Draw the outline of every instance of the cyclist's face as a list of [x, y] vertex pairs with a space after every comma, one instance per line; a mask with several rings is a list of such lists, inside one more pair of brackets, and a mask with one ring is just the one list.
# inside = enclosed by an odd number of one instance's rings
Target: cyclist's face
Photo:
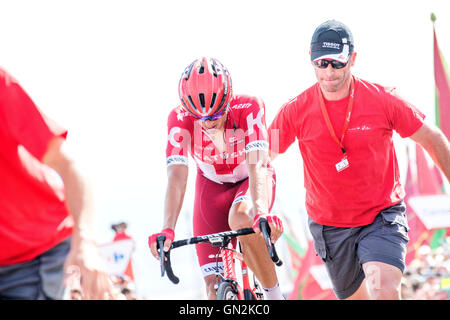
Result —
[[321, 88], [323, 93], [336, 93], [342, 90], [346, 90], [346, 84], [350, 81], [351, 75], [351, 68], [354, 64], [354, 60], [356, 56], [356, 53], [353, 53], [349, 60], [347, 64], [344, 68], [338, 69], [333, 68], [330, 63], [327, 68], [322, 69], [317, 67], [313, 67], [319, 84]]
[[202, 121], [198, 120], [199, 123], [201, 124], [202, 128], [207, 130], [214, 129], [220, 130], [224, 129], [225, 125], [226, 118], [227, 112], [224, 112], [222, 116], [219, 119], [215, 120], [210, 120]]

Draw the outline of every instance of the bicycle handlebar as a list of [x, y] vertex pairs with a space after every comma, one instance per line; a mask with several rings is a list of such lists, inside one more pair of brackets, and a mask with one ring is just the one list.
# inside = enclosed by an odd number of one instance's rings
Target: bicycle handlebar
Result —
[[[160, 258], [161, 276], [163, 277], [166, 272], [168, 277], [174, 284], [179, 284], [179, 279], [173, 272], [170, 259], [170, 252], [171, 250], [182, 246], [204, 242], [211, 242], [214, 246], [214, 243], [223, 243], [225, 238], [234, 238], [238, 236], [251, 234], [255, 231], [251, 228], [245, 228], [241, 229], [200, 236], [187, 239], [179, 240], [172, 242], [171, 246], [168, 252], [163, 251], [164, 242], [166, 238], [163, 234], [157, 237], [157, 249], [159, 249]], [[262, 218], [260, 220], [260, 227], [270, 256], [272, 260], [277, 266], [281, 266], [282, 262], [279, 258], [276, 252], [275, 247], [270, 240], [270, 228], [266, 219]]]
[[271, 232], [267, 219], [263, 218], [260, 218], [259, 223], [259, 227], [261, 231], [269, 253], [269, 255], [272, 260], [277, 266], [281, 266], [283, 263], [279, 258], [275, 248], [275, 245], [271, 242], [270, 237]]

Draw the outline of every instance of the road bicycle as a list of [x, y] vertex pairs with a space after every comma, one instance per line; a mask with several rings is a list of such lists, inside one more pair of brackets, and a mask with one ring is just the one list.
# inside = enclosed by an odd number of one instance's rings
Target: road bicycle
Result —
[[[177, 248], [188, 245], [205, 242], [214, 247], [218, 247], [218, 253], [216, 256], [216, 277], [220, 279], [215, 286], [217, 300], [262, 300], [264, 297], [261, 288], [253, 274], [253, 285], [250, 285], [250, 281], [247, 267], [243, 259], [242, 253], [234, 248], [231, 240], [237, 237], [255, 233], [252, 228], [245, 228], [237, 230], [199, 236], [172, 242], [171, 246], [168, 252], [159, 249], [164, 247], [165, 236], [161, 235], [157, 237], [157, 248], [160, 256], [161, 276], [163, 277], [167, 272], [167, 277], [175, 284], [179, 284], [179, 279], [174, 273], [171, 265], [170, 254], [171, 250]], [[277, 266], [281, 266], [282, 262], [279, 258], [274, 245], [270, 240], [270, 228], [266, 219], [261, 217], [259, 224], [267, 249], [272, 260]], [[239, 282], [236, 271], [236, 263], [238, 259], [241, 267], [241, 278]], [[222, 257], [223, 267], [223, 275], [219, 270], [219, 261]]]

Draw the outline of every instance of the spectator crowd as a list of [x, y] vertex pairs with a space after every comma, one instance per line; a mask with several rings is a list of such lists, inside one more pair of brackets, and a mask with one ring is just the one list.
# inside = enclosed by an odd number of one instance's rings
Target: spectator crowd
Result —
[[402, 283], [402, 299], [409, 300], [450, 300], [450, 237], [447, 237], [445, 242], [441, 246], [436, 249], [432, 250], [429, 245], [422, 245], [417, 251], [416, 257], [406, 268]]

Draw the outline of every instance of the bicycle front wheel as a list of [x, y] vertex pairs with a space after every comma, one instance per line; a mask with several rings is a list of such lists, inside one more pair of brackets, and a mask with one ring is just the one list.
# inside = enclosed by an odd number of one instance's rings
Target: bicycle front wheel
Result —
[[225, 281], [220, 283], [216, 294], [217, 300], [238, 300], [238, 294], [236, 289], [234, 285], [229, 282]]

